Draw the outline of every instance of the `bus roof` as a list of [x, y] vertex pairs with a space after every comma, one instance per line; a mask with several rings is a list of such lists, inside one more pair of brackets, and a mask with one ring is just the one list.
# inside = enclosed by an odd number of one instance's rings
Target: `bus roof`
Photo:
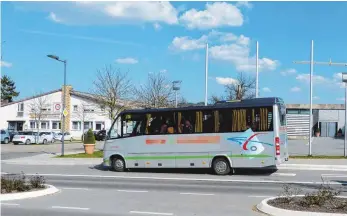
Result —
[[184, 110], [184, 111], [191, 110], [209, 110], [218, 108], [220, 109], [227, 108], [248, 107], [258, 107], [271, 106], [275, 104], [281, 104], [285, 105], [282, 99], [278, 97], [269, 97], [267, 98], [259, 98], [249, 99], [234, 101], [220, 101], [214, 104], [215, 105], [201, 106], [192, 106], [173, 108], [151, 108], [139, 109], [125, 110], [120, 113], [121, 114], [140, 113], [152, 112], [150, 113], [157, 112], [166, 112]]

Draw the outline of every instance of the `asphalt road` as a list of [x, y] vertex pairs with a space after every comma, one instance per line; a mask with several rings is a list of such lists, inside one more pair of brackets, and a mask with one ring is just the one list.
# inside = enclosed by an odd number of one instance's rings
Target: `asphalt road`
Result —
[[[223, 216], [238, 215], [242, 216], [247, 215], [262, 215], [253, 210], [254, 206], [267, 197], [275, 196], [281, 193], [281, 184], [248, 183], [246, 182], [222, 182], [175, 180], [151, 179], [108, 178], [52, 176], [47, 177], [47, 184], [52, 184], [61, 190], [59, 193], [47, 196], [30, 199], [1, 202], [2, 215], [71, 215], [77, 216], [80, 215], [174, 215], [191, 216], [195, 215], [208, 216], [214, 215]], [[316, 187], [311, 185], [294, 186], [299, 187], [306, 191], [311, 191]]]

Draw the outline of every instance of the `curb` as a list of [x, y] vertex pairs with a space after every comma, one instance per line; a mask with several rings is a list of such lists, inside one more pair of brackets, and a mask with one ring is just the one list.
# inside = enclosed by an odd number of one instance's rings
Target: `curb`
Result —
[[[255, 207], [261, 212], [271, 216], [294, 216], [292, 215], [299, 216], [346, 216], [346, 214], [338, 213], [329, 213], [311, 212], [307, 212], [290, 210], [278, 208], [271, 206], [268, 204], [266, 203], [269, 201], [277, 198], [279, 197], [273, 197], [265, 199]], [[347, 197], [343, 196], [339, 196], [337, 197], [347, 198]], [[304, 195], [300, 195], [298, 196], [302, 196]]]
[[347, 166], [345, 165], [320, 165], [302, 164], [282, 164], [276, 167], [280, 170], [316, 170], [333, 171], [347, 171]]
[[55, 187], [54, 186], [45, 184], [45, 185], [47, 188], [42, 190], [26, 192], [13, 193], [9, 194], [1, 194], [0, 199], [0, 201], [6, 201], [23, 199], [32, 198], [48, 195], [56, 193], [60, 191], [60, 190]]

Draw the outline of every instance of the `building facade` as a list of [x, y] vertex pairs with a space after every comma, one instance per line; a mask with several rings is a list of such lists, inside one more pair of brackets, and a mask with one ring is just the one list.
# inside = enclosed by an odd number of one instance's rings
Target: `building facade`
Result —
[[[12, 131], [37, 131], [38, 129], [41, 131], [46, 131], [61, 132], [62, 126], [62, 100], [64, 96], [63, 88], [10, 103], [1, 105], [0, 112], [0, 128]], [[86, 93], [73, 90], [71, 86], [66, 86], [66, 108], [67, 114], [65, 118], [65, 131], [70, 132], [74, 139], [80, 139], [83, 132], [91, 128], [92, 130], [96, 131], [110, 128], [112, 123], [108, 116], [108, 112], [96, 99], [96, 97], [91, 94]]]
[[[340, 128], [344, 133], [345, 119], [345, 108], [343, 104], [313, 104], [312, 114], [313, 118], [312, 120], [313, 122], [311, 130], [312, 130], [312, 135], [314, 135], [314, 128], [320, 128], [320, 136], [325, 137], [335, 137]], [[310, 108], [308, 104], [287, 104], [287, 129], [288, 137], [294, 139], [308, 138], [310, 129], [309, 124], [309, 120]]]

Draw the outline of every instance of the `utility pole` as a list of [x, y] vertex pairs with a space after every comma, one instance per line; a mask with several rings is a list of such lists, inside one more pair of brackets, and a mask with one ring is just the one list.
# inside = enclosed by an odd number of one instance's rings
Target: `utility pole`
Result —
[[257, 40], [256, 45], [256, 98], [258, 98], [258, 92], [259, 90], [258, 91], [259, 87], [258, 85], [259, 81], [259, 45]]
[[206, 53], [205, 68], [205, 106], [207, 106], [208, 94], [208, 43], [206, 43]]
[[316, 62], [313, 60], [314, 52], [314, 42], [312, 39], [311, 44], [311, 60], [309, 61], [295, 61], [292, 63], [297, 64], [310, 64], [310, 111], [309, 134], [309, 156], [313, 155], [312, 154], [312, 102], [313, 84], [313, 80], [312, 82], [313, 76], [313, 66], [315, 65], [319, 65], [338, 66], [347, 66], [347, 63], [339, 63], [333, 62], [332, 63], [331, 58], [329, 62]]

